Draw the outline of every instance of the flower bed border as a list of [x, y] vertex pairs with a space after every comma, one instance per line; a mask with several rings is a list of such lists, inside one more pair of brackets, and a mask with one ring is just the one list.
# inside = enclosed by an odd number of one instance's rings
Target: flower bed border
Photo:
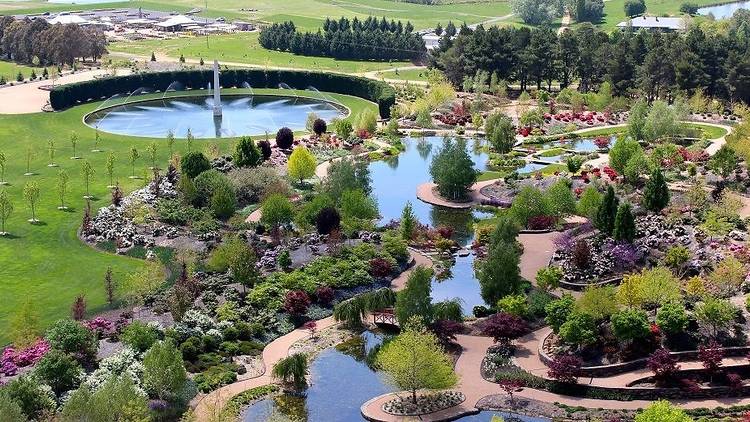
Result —
[[[443, 391], [427, 395], [443, 395], [453, 393], [457, 394], [461, 399], [454, 404], [444, 407], [435, 408], [425, 412], [403, 413], [395, 413], [386, 409], [387, 405], [395, 401], [405, 401], [409, 399], [397, 395], [393, 398], [382, 405], [381, 410], [387, 414], [400, 417], [410, 417], [431, 414], [455, 407], [460, 405], [466, 401], [466, 397], [465, 394], [457, 390], [451, 390], [447, 391]], [[423, 399], [425, 396], [422, 396]]]
[[[581, 376], [590, 377], [604, 377], [611, 376], [637, 369], [645, 368], [648, 361], [647, 357], [634, 360], [606, 365], [588, 366], [582, 366], [580, 370]], [[750, 350], [750, 346], [739, 346], [735, 347], [726, 347], [722, 348], [726, 357], [739, 356], [745, 356]], [[539, 344], [538, 351], [541, 361], [548, 367], [553, 360], [544, 350], [544, 345], [553, 334], [551, 331]], [[670, 352], [671, 355], [679, 358], [698, 359], [698, 350], [687, 350], [689, 351]], [[747, 390], [750, 394], [750, 389]]]

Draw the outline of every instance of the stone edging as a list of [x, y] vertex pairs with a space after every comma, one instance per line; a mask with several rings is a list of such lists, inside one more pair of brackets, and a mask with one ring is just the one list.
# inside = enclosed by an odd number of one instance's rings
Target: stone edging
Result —
[[[446, 407], [434, 410], [430, 412], [419, 413], [409, 414], [398, 414], [390, 412], [385, 409], [386, 404], [394, 400], [400, 399], [404, 399], [396, 393], [394, 393], [395, 398], [385, 402], [381, 406], [381, 410], [387, 414], [399, 417], [418, 417], [443, 411], [463, 404], [466, 400], [465, 394], [459, 391], [452, 391], [459, 393], [464, 398], [453, 405]], [[451, 390], [446, 391], [441, 391], [436, 394], [440, 394], [446, 392], [451, 392]]]
[[622, 281], [623, 276], [616, 276], [594, 283], [578, 283], [568, 282], [561, 280], [560, 283], [560, 287], [568, 290], [579, 291], [583, 291], [589, 287], [599, 287], [609, 285], [616, 284]]
[[[428, 415], [433, 415], [438, 412], [445, 412], [451, 409], [456, 409], [455, 413], [433, 419], [428, 419], [432, 422], [445, 422], [454, 421], [466, 416], [479, 414], [481, 410], [475, 407], [464, 409], [462, 406], [459, 411], [460, 404], [455, 406], [427, 414]], [[366, 420], [372, 422], [389, 422], [393, 419], [386, 420], [377, 418], [368, 414], [366, 410], [377, 401], [382, 400], [389, 396], [394, 395], [394, 396], [398, 393], [388, 393], [375, 397], [363, 403], [360, 409], [360, 415]], [[401, 418], [417, 418], [419, 421], [423, 415], [405, 416], [389, 415], [391, 416], [395, 416]]]
[[[624, 362], [605, 365], [581, 367], [580, 372], [581, 376], [590, 377], [604, 377], [611, 376], [637, 369], [645, 368], [649, 358], [641, 358], [635, 360]], [[538, 351], [540, 359], [547, 367], [554, 359], [544, 351], [544, 345], [553, 333], [551, 332], [538, 344]], [[737, 347], [729, 347], [723, 348], [726, 357], [737, 356], [743, 356], [750, 351], [750, 346], [741, 346]], [[670, 352], [671, 355], [679, 358], [698, 359], [698, 350], [691, 350], [689, 351]]]

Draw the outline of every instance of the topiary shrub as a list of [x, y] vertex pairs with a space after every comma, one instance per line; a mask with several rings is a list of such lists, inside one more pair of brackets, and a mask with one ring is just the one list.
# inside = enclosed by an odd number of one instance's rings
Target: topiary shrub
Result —
[[270, 142], [267, 140], [262, 140], [257, 143], [257, 145], [260, 150], [263, 160], [267, 160], [271, 157], [272, 153], [272, 148]]
[[242, 137], [238, 142], [233, 157], [235, 166], [240, 167], [254, 167], [258, 165], [263, 161], [261, 152], [254, 142], [250, 137]]
[[211, 165], [209, 161], [203, 153], [195, 151], [191, 151], [183, 156], [180, 161], [181, 173], [191, 179], [208, 170], [211, 169]]
[[340, 228], [341, 218], [340, 214], [335, 208], [331, 207], [325, 207], [319, 211], [316, 217], [316, 229], [319, 234], [330, 234], [331, 232]]
[[279, 148], [284, 149], [289, 149], [292, 147], [294, 140], [294, 136], [293, 132], [290, 128], [286, 127], [281, 127], [283, 128], [279, 129], [276, 135], [276, 143]]
[[320, 136], [321, 135], [327, 131], [327, 126], [326, 122], [322, 119], [318, 118], [313, 123], [313, 131], [316, 135]]

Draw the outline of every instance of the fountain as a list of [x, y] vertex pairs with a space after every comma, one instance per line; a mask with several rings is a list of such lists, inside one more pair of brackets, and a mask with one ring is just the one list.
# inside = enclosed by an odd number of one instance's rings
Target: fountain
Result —
[[218, 60], [214, 60], [213, 70], [214, 72], [214, 102], [213, 111], [214, 117], [220, 118], [222, 115], [222, 109], [220, 95], [219, 67]]

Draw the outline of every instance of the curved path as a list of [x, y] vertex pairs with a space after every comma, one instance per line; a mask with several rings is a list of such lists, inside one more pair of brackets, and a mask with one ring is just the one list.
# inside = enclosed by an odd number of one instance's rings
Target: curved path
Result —
[[[205, 421], [214, 420], [232, 397], [252, 388], [270, 384], [274, 382], [269, 370], [280, 360], [288, 356], [289, 348], [295, 343], [310, 336], [309, 331], [303, 328], [299, 328], [274, 340], [263, 349], [262, 356], [266, 371], [261, 376], [233, 383], [220, 388], [201, 398], [195, 406], [194, 414], [198, 421]], [[413, 266], [391, 281], [391, 288], [397, 291], [403, 289], [410, 274], [415, 266], [421, 265], [430, 267], [434, 264], [429, 258], [417, 252], [410, 250]], [[316, 321], [319, 331], [338, 324], [333, 317], [329, 317]]]

